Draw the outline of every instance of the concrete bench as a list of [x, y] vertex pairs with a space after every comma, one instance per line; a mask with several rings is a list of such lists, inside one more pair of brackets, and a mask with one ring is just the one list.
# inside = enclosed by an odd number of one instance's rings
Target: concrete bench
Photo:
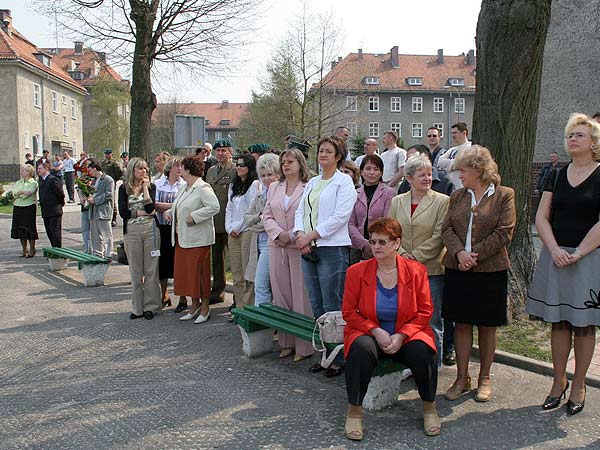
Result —
[[43, 251], [44, 256], [48, 258], [49, 266], [51, 271], [57, 271], [65, 269], [69, 260], [78, 261], [78, 269], [82, 271], [84, 278], [84, 284], [89, 287], [104, 285], [104, 281], [105, 275], [108, 269], [109, 260], [73, 249], [54, 247], [45, 247]]
[[[248, 306], [243, 309], [234, 308], [232, 312], [234, 319], [240, 330], [242, 337], [243, 353], [248, 357], [253, 357], [272, 351], [274, 329], [311, 342], [315, 323], [314, 319], [269, 303], [264, 303], [259, 306]], [[369, 410], [380, 410], [395, 403], [402, 388], [407, 389], [401, 382], [410, 376], [410, 372], [405, 366], [392, 360], [385, 360], [376, 367], [362, 406]], [[315, 336], [315, 342], [320, 346], [321, 342], [318, 336]], [[325, 344], [329, 349], [333, 349], [336, 344]]]

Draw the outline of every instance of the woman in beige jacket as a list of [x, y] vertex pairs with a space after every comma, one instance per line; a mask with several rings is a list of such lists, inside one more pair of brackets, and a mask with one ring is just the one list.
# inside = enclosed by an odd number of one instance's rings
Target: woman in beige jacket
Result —
[[432, 178], [432, 165], [428, 157], [424, 154], [419, 154], [409, 158], [404, 168], [406, 177], [411, 187], [410, 191], [394, 197], [388, 214], [401, 224], [402, 230], [402, 244], [399, 251], [402, 257], [419, 261], [427, 268], [430, 290], [434, 309], [430, 323], [435, 335], [436, 341], [438, 368], [442, 363], [442, 349], [444, 328], [441, 314], [443, 290], [443, 276], [444, 270], [441, 262], [444, 252], [444, 247], [441, 235], [441, 228], [448, 209], [449, 196], [431, 190]]
[[199, 324], [207, 321], [210, 316], [209, 303], [210, 287], [210, 249], [215, 240], [215, 233], [213, 221], [213, 216], [219, 212], [219, 202], [211, 186], [200, 178], [204, 171], [204, 162], [198, 156], [188, 156], [182, 160], [182, 177], [187, 185], [179, 191], [169, 212], [173, 223], [171, 235], [172, 243], [175, 247], [174, 276], [174, 287], [175, 295], [182, 297], [190, 296], [192, 300], [192, 305], [188, 313], [179, 318], [184, 321], [194, 319], [195, 323]]

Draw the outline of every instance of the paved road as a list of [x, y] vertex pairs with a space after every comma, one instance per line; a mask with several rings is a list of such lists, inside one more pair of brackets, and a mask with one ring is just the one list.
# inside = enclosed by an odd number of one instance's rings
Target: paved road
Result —
[[[208, 324], [180, 323], [170, 309], [153, 320], [127, 321], [130, 304], [127, 268], [111, 264], [105, 287], [84, 288], [76, 266], [59, 273], [50, 273], [42, 256], [26, 260], [17, 257], [19, 244], [8, 239], [10, 219], [0, 217], [0, 280], [4, 295], [0, 296], [0, 449], [326, 449], [561, 449], [600, 448], [600, 390], [589, 387], [587, 408], [577, 417], [567, 417], [564, 409], [543, 413], [538, 406], [549, 390], [550, 378], [499, 364], [493, 367], [495, 390], [492, 402], [477, 404], [471, 395], [451, 404], [439, 396], [438, 407], [444, 422], [442, 435], [427, 439], [421, 431], [420, 407], [415, 390], [404, 393], [395, 407], [365, 416], [366, 438], [362, 444], [344, 440], [342, 433], [346, 403], [343, 379], [331, 380], [307, 372], [310, 361], [279, 360], [276, 352], [249, 361], [242, 356], [239, 331], [222, 316], [226, 306], [216, 307]], [[78, 215], [72, 206], [65, 217], [65, 245], [77, 244]], [[443, 369], [439, 379], [439, 393], [450, 387], [455, 369]], [[48, 245], [44, 234], [40, 246]]]

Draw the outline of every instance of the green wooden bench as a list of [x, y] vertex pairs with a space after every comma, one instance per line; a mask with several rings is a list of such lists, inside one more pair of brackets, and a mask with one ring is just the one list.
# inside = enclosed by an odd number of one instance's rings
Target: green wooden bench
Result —
[[[260, 355], [271, 351], [273, 344], [273, 335], [274, 329], [310, 342], [312, 338], [315, 323], [314, 319], [269, 303], [263, 303], [258, 306], [248, 306], [243, 309], [234, 308], [232, 312], [234, 321], [239, 327], [242, 337], [244, 354], [249, 357]], [[392, 360], [385, 360], [376, 367], [362, 406], [370, 410], [377, 410], [393, 404], [397, 399], [401, 386], [401, 382], [409, 376], [405, 366]], [[317, 334], [314, 339], [316, 343], [320, 348], [322, 344]], [[328, 349], [333, 349], [336, 344], [326, 344]]]
[[78, 250], [68, 248], [52, 247], [45, 247], [43, 250], [44, 257], [48, 258], [50, 269], [52, 271], [64, 270], [67, 266], [68, 260], [77, 261], [79, 270], [82, 270], [84, 277], [84, 284], [89, 287], [92, 286], [99, 286], [104, 285], [104, 281], [105, 275], [108, 269], [109, 260], [82, 252]]

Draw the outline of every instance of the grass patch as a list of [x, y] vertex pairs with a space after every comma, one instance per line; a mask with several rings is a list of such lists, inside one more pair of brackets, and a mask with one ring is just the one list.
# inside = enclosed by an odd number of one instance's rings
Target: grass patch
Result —
[[0, 213], [3, 214], [7, 214], [11, 215], [13, 211], [13, 206], [12, 204], [10, 205], [0, 205]]
[[[538, 321], [522, 320], [524, 321], [515, 321], [507, 326], [498, 328], [498, 342], [497, 349], [519, 355], [546, 362], [552, 362], [551, 354], [550, 339], [551, 327], [542, 322]], [[474, 340], [477, 341], [477, 333], [474, 333]]]

